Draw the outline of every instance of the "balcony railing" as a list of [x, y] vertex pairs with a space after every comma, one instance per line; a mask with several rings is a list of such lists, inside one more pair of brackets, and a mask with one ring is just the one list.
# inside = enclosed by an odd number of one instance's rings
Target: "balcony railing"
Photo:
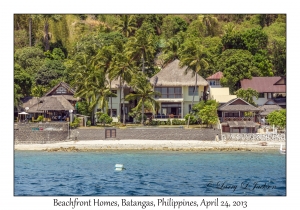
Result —
[[181, 94], [176, 93], [172, 94], [168, 93], [170, 94], [161, 94], [161, 96], [157, 96], [154, 98], [183, 98], [183, 95]]
[[181, 118], [181, 115], [172, 115], [174, 114], [167, 115], [161, 114], [163, 115], [154, 115], [154, 119], [167, 119], [172, 118], [170, 119], [175, 118]]
[[232, 121], [255, 121], [255, 118], [253, 117], [221, 117], [220, 120], [221, 122]]

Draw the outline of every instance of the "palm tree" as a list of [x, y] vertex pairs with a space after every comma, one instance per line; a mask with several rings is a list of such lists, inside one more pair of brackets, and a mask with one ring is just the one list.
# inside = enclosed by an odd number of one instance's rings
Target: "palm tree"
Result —
[[43, 34], [44, 32], [43, 40], [45, 52], [46, 51], [50, 50], [50, 40], [51, 36], [49, 32], [49, 24], [50, 20], [56, 21], [60, 20], [62, 16], [61, 15], [47, 14], [41, 14], [37, 15], [32, 15], [33, 19], [35, 19], [39, 21], [42, 21], [44, 25]]
[[215, 16], [207, 14], [208, 15], [200, 15], [198, 16], [198, 20], [200, 20], [206, 27], [207, 31], [206, 35], [209, 36], [216, 36], [218, 32], [218, 24], [219, 26], [218, 20]]
[[[112, 79], [111, 78], [112, 76], [110, 75], [113, 64], [113, 60], [115, 55], [117, 51], [117, 49], [114, 44], [109, 46], [104, 46], [99, 50], [97, 56], [96, 54], [96, 58], [98, 62], [98, 66], [102, 69], [103, 69], [109, 81], [109, 87], [111, 93], [111, 84]], [[110, 103], [111, 101], [110, 117], [112, 117], [112, 99], [113, 95], [111, 94], [110, 95]]]
[[[135, 72], [135, 68], [136, 69], [134, 60], [131, 59], [126, 51], [124, 51], [120, 53], [117, 53], [113, 60], [113, 64], [112, 67], [108, 73], [109, 73], [110, 77], [110, 79], [119, 79], [120, 81], [120, 92], [122, 93], [123, 97], [121, 100], [120, 96], [120, 112], [121, 110], [121, 101], [122, 99], [123, 101], [123, 110], [125, 110], [124, 91], [124, 86], [125, 82], [130, 83], [132, 76]], [[125, 111], [123, 111], [123, 124], [125, 124]]]
[[166, 44], [166, 45], [163, 49], [163, 55], [161, 56], [164, 61], [164, 65], [165, 65], [175, 60], [175, 59], [179, 59], [179, 50], [181, 45], [183, 41], [182, 37], [178, 35], [176, 35], [170, 39]]
[[133, 34], [133, 32], [137, 29], [136, 24], [136, 23], [134, 15], [120, 15], [120, 20], [118, 24], [114, 27], [114, 29], [120, 32], [126, 37], [128, 37]]
[[130, 93], [130, 94], [126, 96], [126, 100], [131, 101], [129, 100], [134, 100], [138, 99], [139, 100], [137, 106], [138, 107], [142, 106], [142, 114], [141, 123], [143, 126], [144, 122], [144, 106], [146, 102], [149, 102], [154, 105], [152, 106], [158, 107], [158, 105], [156, 101], [154, 99], [155, 96], [160, 95], [160, 93], [153, 90], [152, 86], [151, 85], [145, 75], [141, 74], [136, 74], [131, 83], [135, 93]]
[[205, 58], [204, 48], [201, 44], [201, 40], [197, 38], [190, 38], [192, 39], [187, 39], [182, 46], [182, 47], [179, 53], [180, 57], [180, 64], [179, 62], [180, 67], [188, 66], [186, 67], [185, 73], [189, 72], [187, 71], [192, 71], [192, 77], [196, 76], [195, 83], [195, 85], [193, 93], [192, 105], [193, 107], [195, 91], [197, 88], [197, 76], [201, 70], [203, 70], [207, 69], [209, 65]]
[[126, 48], [128, 49], [128, 52], [132, 59], [133, 59], [138, 62], [142, 61], [142, 72], [144, 72], [145, 61], [149, 65], [152, 60], [154, 59], [155, 47], [156, 42], [155, 35], [153, 28], [151, 27], [146, 23], [142, 25], [140, 29], [138, 29], [134, 37], [129, 38]]
[[104, 70], [99, 67], [99, 65], [96, 65], [96, 58], [85, 55], [82, 55], [79, 60], [80, 64], [74, 73], [75, 81], [73, 84], [74, 87], [76, 87], [76, 92], [75, 97], [79, 97], [87, 99], [88, 104], [88, 110], [91, 114], [91, 119], [94, 124], [94, 114], [96, 106], [99, 105], [102, 110], [107, 110], [107, 98], [112, 95], [113, 95], [108, 87], [108, 82], [106, 78]]

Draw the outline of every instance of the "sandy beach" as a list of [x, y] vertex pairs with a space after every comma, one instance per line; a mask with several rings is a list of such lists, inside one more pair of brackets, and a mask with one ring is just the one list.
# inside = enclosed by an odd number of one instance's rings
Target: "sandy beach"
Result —
[[241, 141], [215, 141], [179, 140], [112, 140], [85, 140], [83, 141], [72, 141], [49, 144], [21, 144], [15, 145], [15, 150], [43, 150], [51, 152], [52, 151], [91, 151], [114, 150], [158, 150], [181, 151], [264, 151], [279, 150], [281, 144], [285, 147], [285, 142], [277, 142], [249, 141], [245, 142]]

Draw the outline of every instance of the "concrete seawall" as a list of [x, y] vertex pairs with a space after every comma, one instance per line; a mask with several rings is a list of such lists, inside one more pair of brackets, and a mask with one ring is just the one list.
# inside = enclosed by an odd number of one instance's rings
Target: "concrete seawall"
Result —
[[70, 130], [69, 134], [67, 130], [51, 131], [46, 131], [44, 130], [40, 131], [22, 130], [22, 129], [14, 131], [14, 136], [15, 144], [34, 144], [55, 143], [63, 141], [76, 140], [107, 140], [112, 139], [121, 140], [125, 139], [140, 140], [208, 140], [215, 140], [215, 136], [218, 134], [220, 136], [222, 132], [218, 129], [211, 129], [207, 128], [195, 129], [173, 128], [134, 128], [120, 129], [116, 128], [116, 138], [105, 138], [105, 129], [78, 129]]

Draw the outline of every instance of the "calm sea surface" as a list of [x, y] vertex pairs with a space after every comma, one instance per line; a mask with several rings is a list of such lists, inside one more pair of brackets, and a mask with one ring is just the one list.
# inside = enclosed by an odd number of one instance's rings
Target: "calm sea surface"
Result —
[[[77, 195], [105, 196], [110, 195], [116, 196], [120, 195], [125, 196], [145, 195], [160, 196], [201, 196], [242, 195], [269, 196], [286, 195], [286, 156], [275, 152], [261, 152], [257, 153], [251, 152], [180, 152], [133, 151], [87, 152], [66, 152], [16, 151], [14, 165], [14, 195], [19, 196], [29, 195], [34, 196], [57, 196], [64, 195], [68, 196]], [[114, 167], [116, 163], [123, 164], [126, 170], [116, 172]]]

